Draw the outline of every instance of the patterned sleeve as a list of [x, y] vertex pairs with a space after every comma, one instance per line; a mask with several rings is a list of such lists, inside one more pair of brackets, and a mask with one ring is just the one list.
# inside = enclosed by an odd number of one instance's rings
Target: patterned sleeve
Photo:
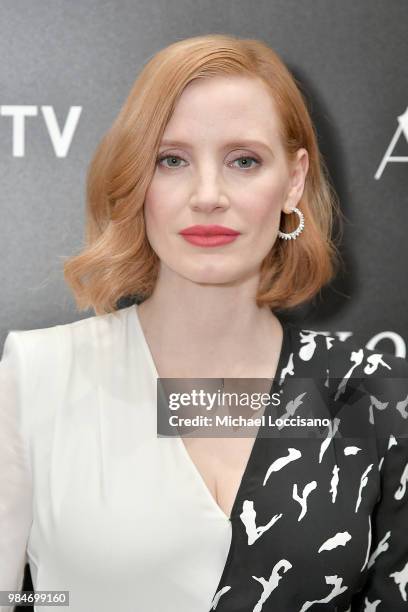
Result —
[[[385, 366], [379, 377], [366, 376], [365, 384], [369, 393], [378, 436], [378, 446], [380, 459], [379, 468], [381, 487], [381, 493], [372, 513], [372, 539], [365, 583], [361, 591], [353, 597], [350, 612], [408, 612], [408, 362], [400, 358], [384, 354], [381, 361]], [[368, 359], [368, 365], [364, 371], [370, 373], [370, 368], [375, 360]]]
[[[0, 364], [0, 590], [21, 590], [23, 582], [27, 542], [32, 519], [32, 492], [31, 477], [26, 447], [23, 432], [21, 413], [23, 382], [23, 367], [18, 337], [19, 332], [9, 332], [6, 339]], [[0, 605], [0, 612], [10, 612], [13, 606]]]

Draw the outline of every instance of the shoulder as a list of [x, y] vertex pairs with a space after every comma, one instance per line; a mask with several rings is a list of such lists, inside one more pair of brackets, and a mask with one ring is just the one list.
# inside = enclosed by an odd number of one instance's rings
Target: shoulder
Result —
[[[354, 336], [332, 330], [311, 330], [292, 325], [293, 350], [298, 360], [300, 372], [306, 372], [312, 376], [325, 376], [330, 396], [350, 395], [354, 389], [372, 396], [381, 401], [394, 401], [406, 399], [408, 395], [408, 361], [404, 358], [382, 350], [369, 348]], [[306, 369], [305, 363], [310, 363]]]
[[386, 438], [392, 430], [395, 435], [408, 439], [408, 361], [403, 357], [397, 356], [389, 352], [376, 349], [371, 349], [353, 337], [344, 338], [341, 333], [323, 333], [324, 339], [321, 350], [326, 353], [327, 375], [327, 386], [330, 399], [341, 404], [360, 406], [367, 411], [369, 422], [376, 425], [377, 432], [380, 437]]
[[369, 348], [363, 343], [358, 341], [356, 337], [340, 331], [330, 330], [310, 330], [295, 325], [291, 325], [295, 348], [303, 360], [312, 360], [322, 356], [326, 361], [330, 374], [334, 376], [343, 376], [359, 378], [393, 378], [397, 376], [404, 378], [408, 378], [408, 362], [405, 358], [394, 355], [390, 352]]
[[125, 328], [126, 312], [116, 311], [115, 313], [93, 316], [69, 323], [28, 330], [10, 330], [6, 338], [0, 368], [0, 379], [2, 371], [6, 380], [14, 380], [19, 392], [20, 403], [22, 407], [27, 428], [34, 430], [36, 423], [48, 422], [57, 406], [79, 393], [84, 394], [88, 388], [92, 393], [97, 385], [109, 375], [116, 349], [120, 350], [121, 334], [120, 329]]
[[[389, 352], [378, 349], [370, 349], [363, 343], [357, 341], [354, 337], [348, 338], [342, 340], [340, 334], [332, 333], [326, 337], [329, 372], [331, 376], [337, 377], [355, 378], [364, 382], [368, 389], [371, 384], [376, 386], [380, 391], [381, 387], [378, 381], [393, 381], [397, 379], [405, 379], [408, 383], [408, 362], [405, 358], [397, 356]], [[384, 382], [385, 387], [388, 385]]]
[[118, 311], [110, 313], [88, 317], [77, 321], [41, 328], [22, 330], [14, 329], [9, 331], [4, 344], [2, 360], [4, 364], [9, 363], [18, 371], [28, 395], [44, 391], [50, 392], [53, 387], [57, 389], [75, 373], [80, 373], [83, 368], [97, 368], [97, 364], [102, 360], [104, 353], [111, 358], [114, 348], [119, 348], [118, 343], [125, 320], [126, 312]]
[[26, 330], [16, 329], [12, 329], [7, 334], [4, 347], [11, 347], [19, 352], [36, 355], [36, 361], [50, 354], [50, 351], [65, 349], [69, 347], [70, 343], [91, 340], [98, 341], [104, 333], [114, 333], [122, 323], [123, 325], [124, 313], [119, 311], [100, 315], [96, 315], [88, 317], [72, 322], [40, 328], [35, 328]]

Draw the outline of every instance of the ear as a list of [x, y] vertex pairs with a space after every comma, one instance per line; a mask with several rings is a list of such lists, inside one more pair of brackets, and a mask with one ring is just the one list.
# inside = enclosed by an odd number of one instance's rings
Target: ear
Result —
[[290, 164], [290, 173], [288, 191], [285, 201], [283, 202], [282, 209], [285, 213], [289, 214], [293, 208], [297, 206], [303, 194], [304, 190], [305, 182], [309, 166], [309, 156], [307, 150], [301, 147], [296, 153], [296, 157]]

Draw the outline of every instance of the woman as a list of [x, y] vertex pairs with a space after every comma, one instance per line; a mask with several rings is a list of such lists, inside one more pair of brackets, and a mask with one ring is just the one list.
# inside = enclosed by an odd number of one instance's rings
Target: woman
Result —
[[[143, 69], [119, 115], [97, 149], [88, 174], [87, 244], [84, 251], [65, 263], [65, 276], [81, 310], [91, 306], [97, 315], [73, 323], [37, 330], [9, 332], [0, 369], [2, 406], [0, 588], [21, 589], [24, 561], [29, 560], [35, 590], [68, 590], [71, 611], [218, 612], [336, 610], [407, 610], [408, 520], [406, 412], [407, 364], [402, 359], [340, 342], [328, 333], [303, 330], [282, 320], [275, 314], [311, 300], [334, 275], [340, 260], [330, 232], [340, 213], [320, 156], [307, 107], [293, 77], [276, 54], [263, 42], [216, 34], [179, 41], [156, 54]], [[265, 408], [265, 417], [294, 417], [285, 426], [259, 425], [256, 437], [219, 436], [157, 436], [157, 379], [257, 379], [280, 400], [274, 414], [271, 404]], [[331, 418], [309, 436], [295, 418], [312, 414]], [[137, 295], [139, 302], [119, 308], [120, 299]]]

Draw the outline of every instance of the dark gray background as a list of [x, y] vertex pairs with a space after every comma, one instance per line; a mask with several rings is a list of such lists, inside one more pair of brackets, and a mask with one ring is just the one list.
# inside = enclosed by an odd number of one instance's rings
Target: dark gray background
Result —
[[[292, 313], [307, 328], [353, 333], [367, 343], [379, 333], [395, 334], [396, 344], [384, 338], [378, 346], [404, 356], [408, 330], [406, 267], [408, 246], [404, 239], [408, 224], [407, 190], [408, 180], [408, 158], [398, 163], [388, 163], [378, 181], [374, 176], [399, 125], [398, 118], [408, 107], [407, 61], [408, 57], [408, 3], [404, 0], [336, 0], [189, 1], [185, 0], [99, 0], [26, 2], [15, 0], [2, 0], [0, 7], [0, 105], [37, 105], [39, 114], [26, 120], [25, 157], [13, 156], [11, 118], [0, 115], [1, 229], [0, 279], [1, 283], [0, 347], [9, 329], [31, 329], [69, 322], [94, 313], [78, 313], [62, 274], [62, 256], [69, 255], [82, 244], [84, 227], [84, 188], [87, 165], [102, 134], [109, 127], [123, 103], [143, 63], [159, 49], [179, 39], [203, 33], [224, 32], [264, 40], [276, 50], [302, 84], [316, 125], [320, 143], [347, 219], [342, 250], [347, 269], [323, 294], [323, 301]], [[67, 156], [56, 157], [41, 112], [41, 106], [51, 106], [62, 125], [71, 106], [81, 106], [82, 112]], [[401, 134], [393, 154], [408, 157], [408, 128]]]
[[[346, 271], [323, 294], [323, 300], [293, 313], [307, 328], [354, 332], [366, 342], [380, 332], [396, 332], [400, 338], [399, 352], [403, 351], [408, 334], [406, 266], [408, 247], [404, 241], [408, 217], [407, 197], [408, 161], [387, 164], [379, 180], [373, 178], [398, 127], [398, 117], [407, 110], [408, 4], [405, 0], [341, 0], [330, 2], [323, 0], [198, 1], [174, 0], [99, 0], [30, 2], [3, 0], [0, 7], [1, 105], [37, 105], [39, 115], [26, 119], [24, 158], [13, 156], [11, 117], [0, 116], [1, 220], [1, 251], [0, 270], [1, 292], [0, 347], [8, 330], [45, 327], [93, 315], [93, 311], [79, 314], [62, 274], [63, 256], [71, 255], [83, 242], [84, 220], [84, 188], [87, 165], [100, 138], [112, 122], [123, 103], [143, 63], [159, 49], [176, 40], [201, 33], [222, 32], [263, 39], [277, 51], [302, 84], [316, 125], [320, 143], [347, 219], [342, 250], [346, 265]], [[41, 112], [41, 106], [51, 106], [62, 126], [71, 106], [81, 106], [81, 113], [68, 153], [62, 158], [55, 155]], [[408, 157], [408, 128], [399, 139], [393, 154]], [[386, 350], [398, 350], [388, 339], [380, 344]]]

